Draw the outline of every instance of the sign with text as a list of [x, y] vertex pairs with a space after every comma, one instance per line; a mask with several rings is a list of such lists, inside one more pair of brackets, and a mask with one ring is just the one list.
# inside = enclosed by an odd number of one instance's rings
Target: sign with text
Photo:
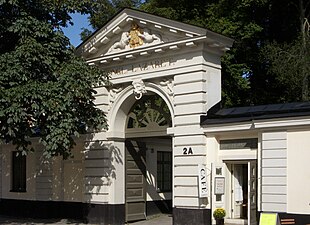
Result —
[[215, 194], [224, 194], [225, 192], [225, 178], [223, 177], [216, 177], [215, 180]]
[[260, 216], [260, 220], [259, 225], [280, 225], [278, 215], [277, 213], [261, 213]]
[[169, 67], [174, 65], [173, 60], [174, 59], [168, 58], [165, 58], [161, 59], [135, 64], [118, 67], [112, 69], [108, 69], [107, 71], [108, 75], [124, 75], [130, 73], [141, 72], [146, 71], [155, 70], [159, 68]]
[[184, 147], [183, 150], [183, 155], [192, 155], [193, 153], [193, 151], [191, 147], [186, 148], [188, 147]]
[[207, 170], [205, 165], [201, 164], [199, 164], [198, 167], [198, 175], [199, 197], [202, 198], [206, 197], [208, 196], [208, 192], [207, 177]]

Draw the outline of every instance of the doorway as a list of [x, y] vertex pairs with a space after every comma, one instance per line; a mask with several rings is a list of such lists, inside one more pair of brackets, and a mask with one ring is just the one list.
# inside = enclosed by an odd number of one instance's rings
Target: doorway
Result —
[[236, 219], [247, 219], [248, 217], [247, 213], [248, 199], [248, 165], [246, 164], [232, 164], [231, 167], [231, 218]]
[[126, 157], [125, 178], [125, 201], [126, 217], [126, 221], [133, 221], [142, 220], [146, 219], [146, 184], [145, 180], [146, 172], [146, 148], [145, 143], [131, 140], [126, 140], [125, 144], [126, 152], [125, 159]]
[[171, 212], [172, 206], [172, 138], [167, 135], [167, 128], [172, 127], [172, 121], [169, 108], [164, 100], [159, 96], [154, 93], [149, 92], [133, 104], [127, 115], [127, 124], [125, 132], [126, 141], [125, 144], [126, 151], [125, 172], [125, 194], [126, 222], [146, 219], [153, 214], [158, 214]]
[[228, 218], [227, 222], [238, 224], [244, 224], [253, 225], [257, 223], [257, 168], [257, 164], [255, 159], [250, 161], [244, 161], [226, 163], [230, 173], [230, 183], [229, 187], [230, 191], [228, 196], [230, 212], [228, 214], [229, 220]]
[[156, 214], [170, 214], [172, 209], [172, 161], [171, 138], [166, 137], [154, 138], [136, 138], [126, 139], [125, 144], [126, 149], [125, 174], [125, 196], [126, 218], [126, 222], [129, 222], [148, 219]]

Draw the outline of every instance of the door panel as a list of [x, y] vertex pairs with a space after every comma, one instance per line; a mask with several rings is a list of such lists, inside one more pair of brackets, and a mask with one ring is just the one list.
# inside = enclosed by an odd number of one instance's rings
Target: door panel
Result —
[[125, 145], [126, 143], [126, 221], [132, 221], [146, 219], [146, 186], [145, 184], [146, 166], [145, 158], [146, 154], [146, 148], [144, 143], [136, 141], [130, 140], [126, 140]]
[[243, 202], [243, 174], [242, 165], [240, 164], [236, 164], [234, 165], [233, 174], [233, 186], [234, 184], [233, 191], [233, 201], [234, 206], [233, 210], [234, 214], [234, 218], [241, 218], [241, 214]]
[[257, 200], [257, 182], [256, 184], [257, 178], [257, 166], [256, 161], [251, 161], [249, 162], [248, 163], [248, 177], [249, 181], [248, 182], [248, 225], [256, 225], [257, 223], [256, 217], [257, 205], [256, 198]]

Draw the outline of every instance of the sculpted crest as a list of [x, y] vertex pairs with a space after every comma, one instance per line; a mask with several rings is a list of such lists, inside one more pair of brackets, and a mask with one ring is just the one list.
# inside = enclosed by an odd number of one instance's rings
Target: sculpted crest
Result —
[[144, 45], [160, 43], [162, 42], [161, 36], [158, 34], [153, 34], [150, 29], [145, 28], [145, 29], [141, 28], [137, 23], [133, 22], [132, 21], [131, 28], [131, 29], [122, 33], [121, 36], [120, 40], [116, 42], [112, 45], [108, 51], [108, 53], [112, 53], [131, 48], [136, 48]]

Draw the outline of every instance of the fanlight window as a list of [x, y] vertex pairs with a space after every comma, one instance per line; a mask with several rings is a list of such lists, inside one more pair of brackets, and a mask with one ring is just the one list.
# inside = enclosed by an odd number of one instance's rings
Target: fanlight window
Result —
[[166, 104], [163, 99], [156, 95], [147, 95], [144, 96], [134, 104], [128, 116], [127, 129], [133, 129], [141, 128], [154, 129], [164, 127], [171, 127], [171, 118], [168, 106]]

